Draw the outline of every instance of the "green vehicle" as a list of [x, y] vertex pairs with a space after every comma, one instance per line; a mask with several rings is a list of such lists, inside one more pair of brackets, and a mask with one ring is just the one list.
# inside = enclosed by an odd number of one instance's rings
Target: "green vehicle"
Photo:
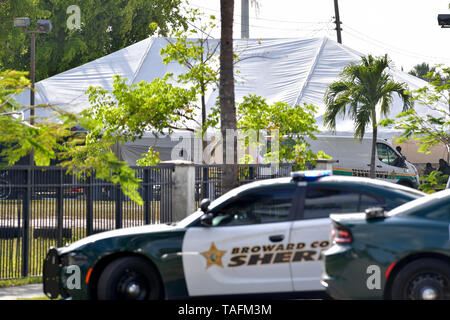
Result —
[[111, 300], [120, 299], [138, 300], [151, 299], [182, 299], [194, 297], [265, 296], [284, 297], [325, 295], [325, 291], [320, 282], [322, 271], [321, 252], [329, 248], [330, 212], [357, 212], [375, 206], [385, 207], [389, 210], [425, 195], [420, 191], [400, 185], [378, 180], [359, 177], [329, 176], [330, 171], [307, 171], [302, 173], [293, 173], [292, 177], [263, 180], [247, 184], [232, 190], [210, 203], [207, 199], [202, 202], [201, 209], [177, 223], [154, 225], [114, 230], [90, 236], [64, 247], [50, 249], [45, 260], [43, 273], [44, 291], [50, 298]]
[[328, 294], [337, 299], [369, 299], [420, 300], [450, 299], [450, 190], [447, 189], [410, 202], [387, 212], [379, 208], [366, 209], [366, 213], [331, 215], [333, 246], [323, 253], [325, 267], [321, 282]]

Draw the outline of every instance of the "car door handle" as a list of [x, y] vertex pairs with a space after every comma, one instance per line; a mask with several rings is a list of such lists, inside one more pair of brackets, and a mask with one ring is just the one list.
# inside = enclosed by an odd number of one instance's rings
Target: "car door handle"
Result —
[[284, 235], [271, 235], [273, 236], [269, 236], [269, 240], [272, 242], [280, 242], [284, 239]]

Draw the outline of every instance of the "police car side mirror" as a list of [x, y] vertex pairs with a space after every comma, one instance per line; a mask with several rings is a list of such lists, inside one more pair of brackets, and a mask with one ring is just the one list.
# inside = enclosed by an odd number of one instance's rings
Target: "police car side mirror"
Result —
[[200, 224], [205, 227], [211, 227], [212, 225], [212, 221], [214, 217], [215, 216], [211, 213], [205, 213], [200, 219]]
[[205, 198], [205, 199], [202, 200], [200, 206], [201, 211], [204, 211], [202, 212], [207, 213], [208, 209], [209, 206], [211, 202], [210, 199]]
[[385, 209], [382, 207], [373, 207], [365, 210], [366, 218], [366, 220], [378, 219], [382, 219], [386, 217], [385, 214]]

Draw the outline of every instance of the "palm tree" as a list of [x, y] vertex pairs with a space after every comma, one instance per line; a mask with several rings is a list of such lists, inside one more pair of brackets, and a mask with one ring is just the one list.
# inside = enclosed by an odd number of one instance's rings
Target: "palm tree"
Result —
[[[233, 24], [234, 0], [220, 0], [221, 20], [221, 36], [220, 59], [220, 81], [219, 85], [220, 107], [220, 117], [223, 148], [222, 192], [224, 193], [233, 188], [238, 186], [237, 148], [237, 144], [233, 136], [229, 138], [233, 139], [233, 146], [232, 150], [227, 150], [227, 129], [232, 129], [236, 133], [237, 125], [234, 88], [233, 59]], [[233, 152], [233, 164], [227, 163], [228, 152]]]
[[430, 72], [434, 73], [435, 71], [435, 67], [430, 67], [429, 64], [424, 62], [425, 63], [418, 64], [413, 67], [413, 69], [408, 72], [410, 74], [428, 82], [433, 81], [426, 76], [429, 75]]
[[388, 116], [394, 92], [402, 99], [404, 112], [412, 106], [410, 95], [406, 92], [407, 86], [405, 83], [395, 82], [390, 74], [385, 71], [390, 67], [391, 62], [386, 55], [382, 57], [374, 57], [370, 55], [366, 57], [362, 57], [360, 64], [353, 63], [345, 67], [340, 75], [340, 79], [330, 85], [325, 94], [326, 111], [324, 117], [325, 124], [332, 130], [336, 130], [336, 117], [339, 115], [348, 115], [355, 121], [355, 138], [362, 140], [366, 129], [371, 124], [373, 133], [372, 138], [370, 173], [370, 178], [375, 178], [375, 159], [377, 135], [377, 121], [376, 106], [380, 105], [381, 115]]

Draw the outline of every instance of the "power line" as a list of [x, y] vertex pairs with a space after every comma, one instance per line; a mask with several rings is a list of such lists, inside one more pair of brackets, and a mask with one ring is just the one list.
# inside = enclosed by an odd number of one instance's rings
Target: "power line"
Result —
[[[309, 27], [308, 29], [304, 28], [293, 28], [277, 27], [273, 27], [257, 25], [250, 24], [250, 28], [251, 27], [262, 29], [274, 30], [289, 31], [320, 31], [324, 29], [324, 27], [311, 29]], [[240, 23], [236, 22], [233, 23], [236, 25], [240, 25]], [[331, 29], [331, 27], [326, 28], [329, 29]]]
[[450, 61], [450, 59], [443, 57], [429, 56], [413, 52], [396, 47], [376, 39], [353, 28], [345, 24], [345, 28], [351, 31], [345, 30], [348, 34], [362, 41], [378, 45], [391, 50], [398, 53], [412, 57], [417, 58], [428, 59], [437, 60], [435, 61], [441, 60]]
[[[330, 22], [328, 21], [305, 21], [283, 20], [271, 19], [254, 17], [252, 19], [258, 20], [275, 22], [288, 23], [307, 24], [326, 24]], [[193, 6], [194, 6], [200, 9], [203, 9], [212, 11], [216, 12], [220, 12], [220, 10], [204, 7], [193, 4], [190, 5]], [[241, 18], [241, 15], [237, 14], [234, 15]]]

